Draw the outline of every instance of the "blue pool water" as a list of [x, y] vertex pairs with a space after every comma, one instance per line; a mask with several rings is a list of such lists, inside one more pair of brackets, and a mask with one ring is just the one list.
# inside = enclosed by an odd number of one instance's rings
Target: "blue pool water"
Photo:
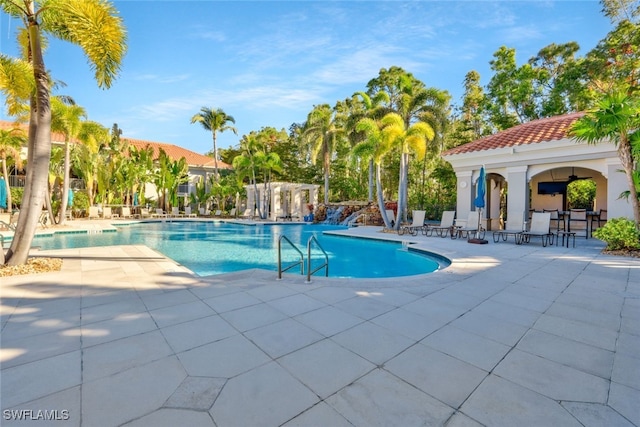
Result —
[[[284, 234], [304, 252], [306, 273], [306, 242], [314, 234], [329, 256], [329, 277], [378, 278], [414, 275], [432, 272], [439, 268], [438, 261], [424, 253], [404, 250], [401, 244], [381, 241], [326, 235], [321, 232], [345, 228], [340, 226], [297, 224], [269, 225], [252, 226], [219, 222], [174, 221], [134, 224], [119, 227], [117, 232], [109, 232], [94, 234], [75, 233], [57, 234], [53, 237], [35, 237], [33, 244], [44, 249], [55, 249], [130, 244], [143, 244], [174, 260], [199, 275], [204, 276], [257, 268], [277, 271], [277, 246], [280, 235]], [[283, 265], [287, 266], [300, 258], [296, 251], [283, 242]], [[318, 249], [312, 249], [312, 269], [322, 264], [324, 257]], [[299, 267], [295, 267], [288, 272], [300, 273]], [[324, 276], [324, 269], [315, 274]]]

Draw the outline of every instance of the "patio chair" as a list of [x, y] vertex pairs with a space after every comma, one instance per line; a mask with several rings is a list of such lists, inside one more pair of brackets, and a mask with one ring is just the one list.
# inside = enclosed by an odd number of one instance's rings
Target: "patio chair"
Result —
[[168, 215], [164, 210], [160, 208], [156, 208], [154, 213], [152, 215], [153, 218], [167, 218], [168, 216]]
[[96, 206], [90, 206], [89, 209], [88, 219], [96, 218], [100, 218], [99, 213], [100, 212], [98, 207]]
[[423, 229], [423, 233], [427, 236], [432, 236], [434, 232], [440, 237], [447, 237], [452, 231], [454, 227], [455, 216], [456, 212], [454, 211], [444, 211], [442, 214], [441, 221], [439, 225], [430, 225]]
[[179, 212], [179, 207], [172, 207], [172, 210], [170, 214], [168, 215], [171, 217], [182, 217], [183, 215], [183, 214]]
[[517, 212], [509, 212], [507, 215], [507, 220], [504, 229], [495, 231], [493, 233], [493, 239], [495, 243], [499, 242], [500, 240], [507, 241], [509, 235], [513, 235], [516, 244], [521, 244], [523, 230], [525, 232], [524, 212], [522, 210]]
[[186, 206], [184, 215], [187, 217], [195, 217], [198, 216], [194, 213], [192, 213], [191, 208], [190, 206]]
[[104, 207], [103, 210], [103, 218], [106, 219], [110, 219], [115, 216], [114, 215], [112, 212], [112, 211], [111, 207]]
[[218, 211], [217, 209], [213, 215], [215, 217], [220, 217], [222, 214], [222, 212], [219, 208]]
[[593, 235], [594, 225], [595, 222], [597, 224], [597, 228], [601, 228], [602, 224], [607, 222], [607, 210], [605, 209], [599, 209], [595, 214], [591, 216], [590, 226], [591, 230], [591, 235]]
[[232, 218], [236, 216], [236, 208], [232, 208], [230, 211], [228, 216]]
[[42, 227], [43, 228], [48, 228], [48, 224], [49, 216], [48, 211], [42, 211], [39, 217], [38, 221], [38, 225]]
[[12, 231], [15, 231], [17, 223], [18, 213], [17, 213], [13, 215], [12, 214], [7, 212], [8, 213], [0, 213], [0, 229], [4, 229]]
[[589, 224], [586, 209], [570, 209], [569, 216], [569, 220], [568, 231], [575, 232], [585, 230], [585, 238], [589, 239]]
[[406, 233], [411, 234], [416, 237], [419, 231], [423, 231], [425, 227], [424, 223], [425, 215], [426, 211], [422, 210], [415, 211], [414, 209], [413, 213], [412, 222], [410, 225], [401, 226], [398, 230], [398, 234], [401, 235]]
[[554, 234], [550, 232], [550, 220], [551, 214], [548, 212], [534, 212], [532, 216], [530, 229], [527, 231], [523, 231], [521, 235], [521, 242], [529, 243], [532, 237], [541, 237], [543, 247], [545, 247], [549, 244], [553, 244]]
[[132, 215], [130, 207], [122, 207], [121, 210], [120, 218], [125, 219], [129, 219], [134, 218], [134, 215]]
[[148, 208], [141, 208], [140, 211], [140, 218], [144, 219], [145, 218], [150, 218], [151, 216], [151, 214]]
[[558, 209], [543, 209], [543, 212], [548, 212], [551, 214], [550, 217], [550, 222], [551, 220], [550, 226], [555, 229], [556, 233], [560, 231], [561, 230], [565, 231], [565, 224], [564, 219], [560, 214]]
[[480, 211], [476, 210], [477, 211], [470, 211], [466, 220], [465, 225], [457, 226], [452, 230], [451, 237], [452, 239], [461, 238], [471, 238], [471, 235], [476, 235], [478, 239], [484, 239], [485, 231], [480, 222]]

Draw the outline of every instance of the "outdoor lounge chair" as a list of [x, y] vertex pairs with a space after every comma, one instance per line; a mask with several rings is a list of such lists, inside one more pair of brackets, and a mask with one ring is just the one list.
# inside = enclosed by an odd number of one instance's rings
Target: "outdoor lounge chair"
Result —
[[131, 214], [131, 210], [130, 207], [122, 207], [121, 210], [120, 218], [125, 219], [130, 219], [135, 217]]
[[168, 215], [171, 217], [182, 217], [183, 215], [183, 214], [179, 212], [179, 207], [172, 207], [172, 210], [170, 214]]
[[411, 234], [416, 237], [419, 231], [423, 231], [425, 227], [424, 223], [425, 215], [426, 211], [422, 210], [414, 210], [413, 213], [412, 224], [408, 225], [401, 226], [398, 230], [399, 235], [407, 234]]
[[49, 216], [48, 211], [42, 211], [39, 217], [38, 221], [38, 225], [42, 227], [43, 228], [48, 228], [48, 224], [47, 223], [49, 219]]
[[111, 219], [118, 216], [118, 215], [113, 215], [111, 207], [104, 207], [103, 210], [103, 218], [106, 219]]
[[90, 206], [89, 209], [88, 219], [97, 218], [99, 218], [99, 208], [96, 206]]
[[168, 215], [167, 214], [164, 210], [160, 208], [156, 208], [155, 213], [152, 214], [152, 217], [155, 218], [167, 218]]
[[517, 212], [509, 212], [507, 215], [507, 220], [504, 229], [495, 231], [493, 233], [493, 239], [495, 243], [499, 242], [500, 240], [507, 241], [509, 235], [513, 235], [516, 244], [521, 244], [522, 236], [523, 231], [525, 231], [525, 225], [523, 211]]
[[13, 231], [15, 231], [17, 223], [18, 214], [17, 213], [13, 215], [10, 213], [0, 213], [0, 229], [5, 229]]
[[192, 213], [191, 208], [190, 206], [186, 206], [184, 215], [188, 217], [195, 217], [198, 216], [194, 213]]
[[140, 211], [140, 218], [144, 219], [145, 218], [150, 218], [151, 216], [151, 215], [148, 208], [141, 208]]
[[531, 237], [541, 237], [543, 247], [545, 247], [549, 244], [553, 244], [554, 234], [550, 232], [550, 220], [551, 214], [548, 212], [534, 212], [532, 215], [530, 230], [522, 232], [521, 236], [522, 236], [521, 242], [528, 243], [530, 242]]
[[454, 227], [455, 211], [444, 211], [442, 214], [441, 221], [439, 225], [430, 225], [423, 229], [423, 234], [431, 237], [435, 231], [437, 236], [442, 237], [447, 237]]
[[222, 212], [219, 208], [218, 211], [217, 209], [213, 215], [215, 217], [220, 217], [222, 214]]
[[468, 240], [473, 234], [479, 239], [484, 239], [485, 230], [481, 225], [479, 219], [480, 211], [476, 210], [477, 211], [470, 211], [467, 218], [465, 225], [461, 226], [455, 226], [451, 234], [451, 238], [454, 239], [459, 237], [462, 238], [466, 237]]

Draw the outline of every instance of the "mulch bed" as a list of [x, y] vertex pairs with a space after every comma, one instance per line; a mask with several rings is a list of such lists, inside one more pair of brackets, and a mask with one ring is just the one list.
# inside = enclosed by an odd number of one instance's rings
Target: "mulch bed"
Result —
[[49, 272], [60, 271], [62, 267], [62, 259], [58, 258], [53, 258], [35, 257], [33, 258], [29, 258], [26, 264], [15, 266], [0, 266], [0, 277], [5, 277], [17, 275], [23, 275]]

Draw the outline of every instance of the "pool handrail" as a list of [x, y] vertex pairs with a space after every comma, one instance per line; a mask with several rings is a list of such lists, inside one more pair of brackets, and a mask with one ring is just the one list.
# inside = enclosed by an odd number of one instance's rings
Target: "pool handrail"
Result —
[[[304, 259], [302, 251], [296, 247], [294, 243], [285, 235], [281, 235], [278, 240], [278, 280], [282, 279], [282, 273], [300, 264], [300, 274], [303, 275], [304, 273]], [[297, 251], [300, 256], [300, 260], [290, 265], [283, 269], [282, 266], [282, 259], [281, 255], [282, 249], [282, 241], [283, 239], [293, 248]]]
[[[311, 275], [318, 271], [324, 267], [325, 269], [325, 277], [328, 277], [328, 271], [329, 263], [328, 256], [326, 252], [322, 247], [315, 236], [316, 235], [312, 235], [308, 240], [307, 245], [307, 278], [306, 283], [311, 283]], [[311, 253], [311, 247], [313, 241], [316, 245], [324, 255], [325, 260], [324, 264], [318, 266], [315, 270], [311, 271], [311, 260], [312, 262]]]

